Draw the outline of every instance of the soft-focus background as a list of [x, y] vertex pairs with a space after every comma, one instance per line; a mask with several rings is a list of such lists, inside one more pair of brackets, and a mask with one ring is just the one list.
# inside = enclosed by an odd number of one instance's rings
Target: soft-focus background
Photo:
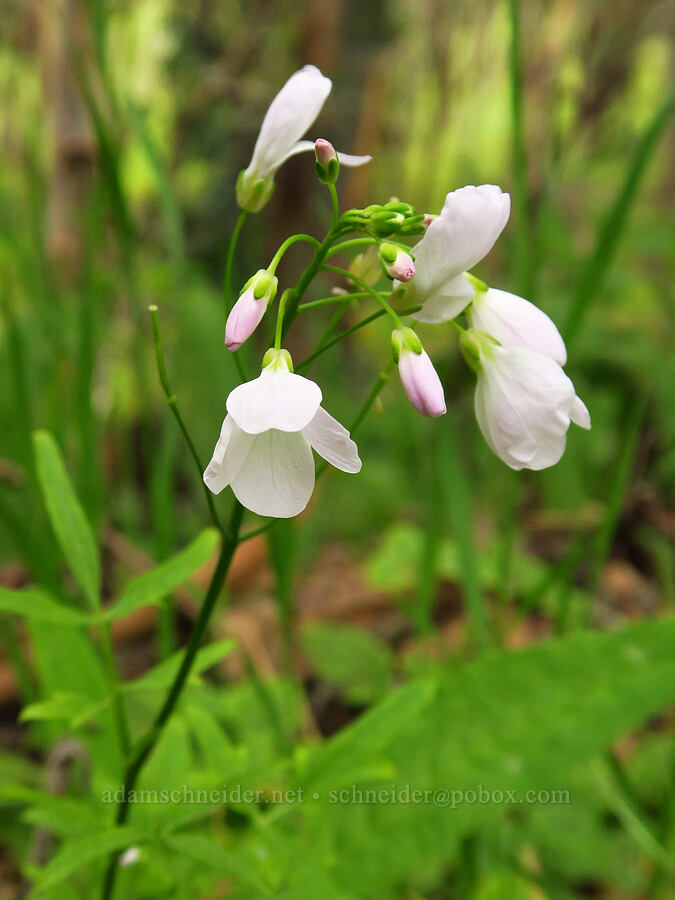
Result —
[[[371, 165], [339, 176], [343, 207], [401, 197], [423, 212], [438, 212], [447, 191], [465, 184], [496, 183], [513, 195], [511, 223], [477, 274], [491, 284], [525, 295], [554, 317], [569, 344], [568, 372], [593, 416], [590, 434], [572, 427], [564, 460], [546, 473], [513, 473], [488, 451], [472, 416], [473, 381], [448, 327], [420, 330], [444, 380], [449, 412], [441, 421], [420, 419], [393, 378], [358, 434], [364, 471], [357, 477], [328, 472], [305, 515], [241, 546], [212, 634], [235, 636], [239, 648], [192, 690], [153, 761], [147, 784], [292, 785], [287, 760], [312, 759], [299, 784], [440, 787], [570, 791], [569, 804], [297, 804], [255, 807], [235, 802], [204, 811], [143, 807], [131, 820], [146, 825], [139, 862], [124, 871], [123, 897], [458, 898], [674, 897], [675, 798], [673, 577], [675, 457], [673, 134], [671, 130], [674, 6], [664, 0], [479, 0], [277, 0], [109, 0], [3, 0], [0, 32], [0, 584], [13, 589], [36, 581], [67, 598], [71, 591], [37, 488], [30, 435], [36, 427], [52, 430], [101, 545], [106, 596], [115, 597], [126, 580], [183, 546], [208, 524], [201, 486], [156, 379], [148, 305], [157, 304], [171, 383], [201, 456], [208, 460], [237, 373], [223, 346], [222, 278], [225, 249], [238, 212], [233, 191], [268, 104], [293, 70], [312, 62], [333, 79], [333, 91], [309, 137], [324, 136], [345, 152], [373, 154]], [[99, 699], [92, 647], [76, 628], [40, 625], [0, 612], [0, 897], [13, 898], [66, 845], [111, 822], [99, 792], [118, 783], [119, 760], [106, 756], [104, 724], [35, 709], [63, 689]], [[235, 260], [235, 288], [268, 262], [281, 240], [298, 229], [321, 236], [330, 220], [330, 202], [307, 154], [282, 167], [271, 203], [246, 222]], [[125, 679], [138, 678], [182, 643], [201, 597], [199, 575], [157, 610], [148, 607], [115, 628], [116, 654]], [[351, 420], [390, 354], [387, 324], [381, 320], [324, 356], [312, 369], [331, 413]], [[101, 862], [69, 868], [41, 897], [97, 897]], [[286, 344], [295, 356], [307, 353], [333, 313], [328, 309], [296, 322]], [[67, 737], [83, 748], [85, 774], [59, 776], [53, 753]], [[309, 260], [301, 244], [288, 252], [277, 273], [287, 287]], [[269, 342], [271, 316], [246, 351], [250, 371]], [[141, 728], [159, 700], [139, 690], [134, 717]], [[327, 279], [312, 296], [323, 296], [340, 281]], [[442, 683], [432, 700], [423, 686]]]

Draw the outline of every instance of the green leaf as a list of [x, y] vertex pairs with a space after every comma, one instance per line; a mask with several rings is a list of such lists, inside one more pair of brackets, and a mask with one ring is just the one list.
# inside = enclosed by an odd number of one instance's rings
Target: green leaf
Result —
[[38, 431], [33, 434], [33, 443], [37, 473], [49, 517], [56, 536], [71, 569], [83, 590], [91, 607], [95, 609], [100, 605], [101, 572], [98, 550], [87, 519], [67, 474], [61, 453], [52, 435], [46, 431]]
[[46, 700], [35, 702], [24, 707], [20, 714], [20, 721], [65, 721], [69, 723], [70, 727], [76, 729], [107, 708], [110, 702], [110, 698], [92, 702], [91, 698], [71, 692], [58, 691]]
[[165, 839], [169, 846], [176, 852], [236, 879], [237, 883], [247, 886], [265, 897], [276, 897], [277, 895], [270, 884], [256, 871], [256, 860], [245, 851], [227, 849], [222, 842], [209, 837], [184, 834], [186, 835], [173, 835]]
[[377, 640], [365, 629], [352, 626], [341, 626], [333, 624], [317, 623], [305, 627], [301, 636], [304, 650], [316, 672], [325, 680], [340, 688], [351, 703], [367, 705], [384, 695], [391, 682], [393, 671], [393, 656], [388, 646]]
[[[126, 683], [122, 686], [125, 691], [133, 691], [148, 690], [152, 691], [163, 690], [172, 683], [178, 671], [184, 656], [184, 651], [180, 650], [169, 658], [133, 681]], [[194, 681], [200, 674], [225, 658], [236, 647], [236, 642], [232, 639], [225, 639], [213, 643], [204, 648], [197, 653], [190, 675], [190, 680]]]
[[44, 591], [38, 588], [31, 588], [16, 590], [0, 586], [0, 611], [15, 614], [31, 619], [54, 623], [85, 624], [89, 621], [89, 616], [60, 604]]
[[153, 569], [133, 579], [124, 589], [118, 601], [104, 611], [103, 618], [107, 621], [123, 618], [141, 607], [156, 604], [190, 578], [194, 572], [208, 561], [216, 547], [218, 540], [218, 532], [214, 529], [206, 529], [194, 541], [181, 551]]
[[[144, 835], [139, 829], [126, 826], [100, 832], [92, 831], [84, 837], [70, 842], [57, 853], [50, 862], [37, 876], [31, 896], [41, 895], [67, 879], [72, 875], [92, 863], [105, 857], [110, 853], [121, 850], [142, 841]], [[56, 896], [51, 892], [50, 897]]]

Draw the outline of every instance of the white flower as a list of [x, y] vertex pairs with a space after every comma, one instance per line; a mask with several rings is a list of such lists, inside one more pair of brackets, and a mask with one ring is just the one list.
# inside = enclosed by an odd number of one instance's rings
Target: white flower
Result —
[[469, 311], [469, 318], [476, 329], [492, 336], [505, 348], [510, 349], [520, 347], [530, 348], [550, 357], [561, 366], [565, 365], [567, 358], [565, 344], [555, 324], [544, 312], [527, 300], [511, 293], [489, 287], [486, 291], [478, 290]]
[[259, 377], [236, 388], [227, 399], [227, 412], [213, 456], [204, 474], [204, 482], [213, 493], [218, 494], [229, 484], [238, 500], [246, 507], [259, 515], [286, 518], [299, 514], [309, 502], [315, 484], [315, 470], [312, 449], [337, 468], [350, 473], [360, 472], [361, 462], [356, 445], [345, 428], [321, 407], [322, 393], [315, 383], [290, 371], [290, 357], [286, 351], [269, 351], [265, 358], [266, 363]]
[[467, 305], [477, 292], [464, 273], [475, 265], [489, 252], [508, 220], [510, 209], [510, 197], [495, 185], [465, 186], [448, 194], [441, 213], [431, 221], [426, 232], [414, 249], [416, 272], [415, 279], [405, 288], [407, 301], [412, 305], [424, 305], [413, 317], [421, 322], [437, 323], [454, 319]]
[[507, 465], [516, 470], [526, 468], [538, 470], [552, 466], [560, 460], [565, 448], [567, 431], [571, 421], [586, 429], [591, 427], [590, 415], [585, 405], [577, 395], [570, 379], [551, 357], [527, 348], [503, 348], [481, 332], [469, 331], [462, 335], [460, 342], [467, 361], [477, 371], [477, 385], [475, 395], [475, 411], [479, 426], [488, 445]]
[[[237, 183], [237, 199], [240, 206], [248, 211], [257, 212], [268, 202], [274, 187], [274, 173], [288, 158], [301, 152], [316, 150], [314, 142], [300, 139], [317, 117], [331, 89], [332, 83], [315, 66], [307, 65], [292, 75], [272, 102], [264, 118], [248, 168], [240, 173]], [[339, 164], [347, 166], [358, 166], [370, 161], [371, 156], [354, 156], [338, 153]]]

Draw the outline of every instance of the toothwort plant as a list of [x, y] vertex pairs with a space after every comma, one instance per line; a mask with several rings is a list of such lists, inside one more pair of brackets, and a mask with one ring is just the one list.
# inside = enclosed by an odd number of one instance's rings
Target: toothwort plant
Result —
[[[441, 417], [447, 410], [442, 383], [415, 329], [415, 323], [449, 324], [448, 335], [456, 333], [465, 360], [476, 375], [475, 414], [487, 445], [512, 469], [542, 469], [556, 464], [563, 454], [570, 422], [590, 429], [590, 415], [562, 368], [566, 362], [565, 345], [553, 321], [528, 300], [488, 286], [469, 272], [491, 249], [508, 222], [511, 197], [495, 185], [466, 186], [448, 193], [439, 215], [417, 213], [410, 203], [394, 198], [385, 203], [340, 211], [335, 184], [341, 167], [368, 163], [371, 157], [342, 155], [327, 139], [300, 140], [320, 112], [332, 84], [316, 67], [306, 66], [289, 79], [267, 110], [250, 163], [236, 181], [237, 201], [242, 210], [230, 240], [225, 267], [226, 349], [234, 354], [251, 337], [276, 299], [278, 287], [276, 269], [283, 255], [296, 241], [312, 244], [315, 254], [295, 286], [284, 288], [278, 300], [274, 345], [264, 353], [260, 375], [247, 382], [240, 359], [236, 358], [243, 382], [226, 398], [225, 416], [211, 460], [202, 472], [211, 516], [222, 537], [217, 564], [178, 672], [149, 733], [130, 751], [116, 823], [127, 822], [133, 788], [183, 689], [238, 543], [274, 525], [274, 520], [296, 516], [306, 508], [315, 487], [315, 468], [312, 449], [337, 469], [356, 475], [363, 465], [351, 434], [371, 407], [396, 363], [405, 393], [417, 412], [427, 417]], [[330, 192], [333, 208], [331, 226], [322, 241], [304, 233], [287, 237], [267, 267], [256, 272], [243, 286], [235, 303], [230, 304], [232, 263], [245, 217], [263, 209], [273, 194], [275, 172], [290, 156], [314, 149], [317, 176]], [[299, 373], [324, 351], [383, 314], [391, 317], [393, 361], [377, 380], [349, 430], [323, 408], [321, 387]], [[325, 334], [313, 352], [296, 367], [281, 341], [297, 317], [321, 306], [373, 300], [379, 309], [343, 332]], [[168, 383], [158, 330], [157, 309], [152, 309], [159, 373], [169, 403], [201, 473], [203, 468]], [[302, 301], [316, 276], [325, 271], [346, 277], [350, 290], [312, 301]], [[211, 496], [230, 487], [236, 499], [228, 526], [222, 525]], [[118, 866], [127, 862], [125, 855], [112, 857], [103, 890], [104, 900], [112, 896]], [[273, 520], [240, 536], [244, 508]], [[335, 254], [357, 251], [348, 270], [329, 263]], [[383, 272], [390, 281], [389, 290], [375, 288]]]

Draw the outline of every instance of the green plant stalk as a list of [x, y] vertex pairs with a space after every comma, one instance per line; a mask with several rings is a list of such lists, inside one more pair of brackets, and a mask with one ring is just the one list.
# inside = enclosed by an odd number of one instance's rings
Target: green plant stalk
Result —
[[380, 242], [376, 237], [360, 237], [346, 240], [335, 245], [330, 249], [327, 255], [328, 258], [338, 253], [357, 247], [378, 245]]
[[313, 280], [320, 270], [334, 238], [334, 233], [332, 228], [318, 247], [313, 258], [301, 276], [296, 286], [292, 291], [288, 301], [282, 337], [287, 331], [290, 326], [297, 315], [300, 302], [305, 292]]
[[[313, 301], [309, 301], [298, 306], [298, 314], [315, 308], [329, 306], [349, 300], [363, 299], [373, 296], [368, 292], [363, 291], [359, 292], [350, 292], [317, 299]], [[388, 296], [392, 292], [388, 291], [377, 292]]]
[[663, 134], [675, 104], [675, 91], [668, 95], [641, 136], [623, 182], [620, 187], [598, 230], [594, 250], [582, 274], [574, 300], [570, 309], [568, 319], [563, 333], [568, 349], [577, 336], [590, 307], [591, 302], [601, 286], [624, 230], [627, 218], [641, 182], [647, 170], [648, 164]]
[[319, 241], [311, 235], [303, 233], [297, 233], [286, 239], [280, 246], [267, 268], [270, 273], [274, 274], [279, 263], [288, 249], [294, 244], [298, 242], [306, 242], [311, 243], [317, 250], [320, 246]]
[[[149, 731], [134, 748], [125, 769], [122, 788], [123, 798], [117, 809], [115, 821], [118, 826], [124, 825], [128, 819], [131, 807], [130, 797], [145, 763], [160, 739], [163, 730], [175, 709], [202, 643], [210, 618], [222, 589], [235, 551], [239, 541], [239, 531], [244, 510], [239, 501], [235, 500], [227, 531], [223, 538], [216, 566], [199, 613], [190, 633], [180, 668]], [[106, 900], [112, 899], [118, 866], [119, 854], [113, 854], [110, 859], [104, 880], [101, 898]]]
[[323, 270], [339, 274], [349, 279], [380, 304], [385, 312], [390, 316], [396, 328], [402, 328], [403, 324], [399, 316], [381, 294], [373, 289], [369, 284], [359, 277], [342, 268], [325, 264], [322, 267]]
[[[177, 422], [189, 449], [199, 473], [201, 480], [204, 470], [203, 465], [180, 412], [175, 395], [171, 391], [167, 373], [157, 314], [158, 310], [157, 305], [152, 305], [148, 308], [151, 314], [156, 356], [156, 361], [159, 378], [169, 407]], [[223, 534], [223, 527], [216, 510], [212, 495], [204, 484], [204, 491], [211, 518], [216, 528]]]

